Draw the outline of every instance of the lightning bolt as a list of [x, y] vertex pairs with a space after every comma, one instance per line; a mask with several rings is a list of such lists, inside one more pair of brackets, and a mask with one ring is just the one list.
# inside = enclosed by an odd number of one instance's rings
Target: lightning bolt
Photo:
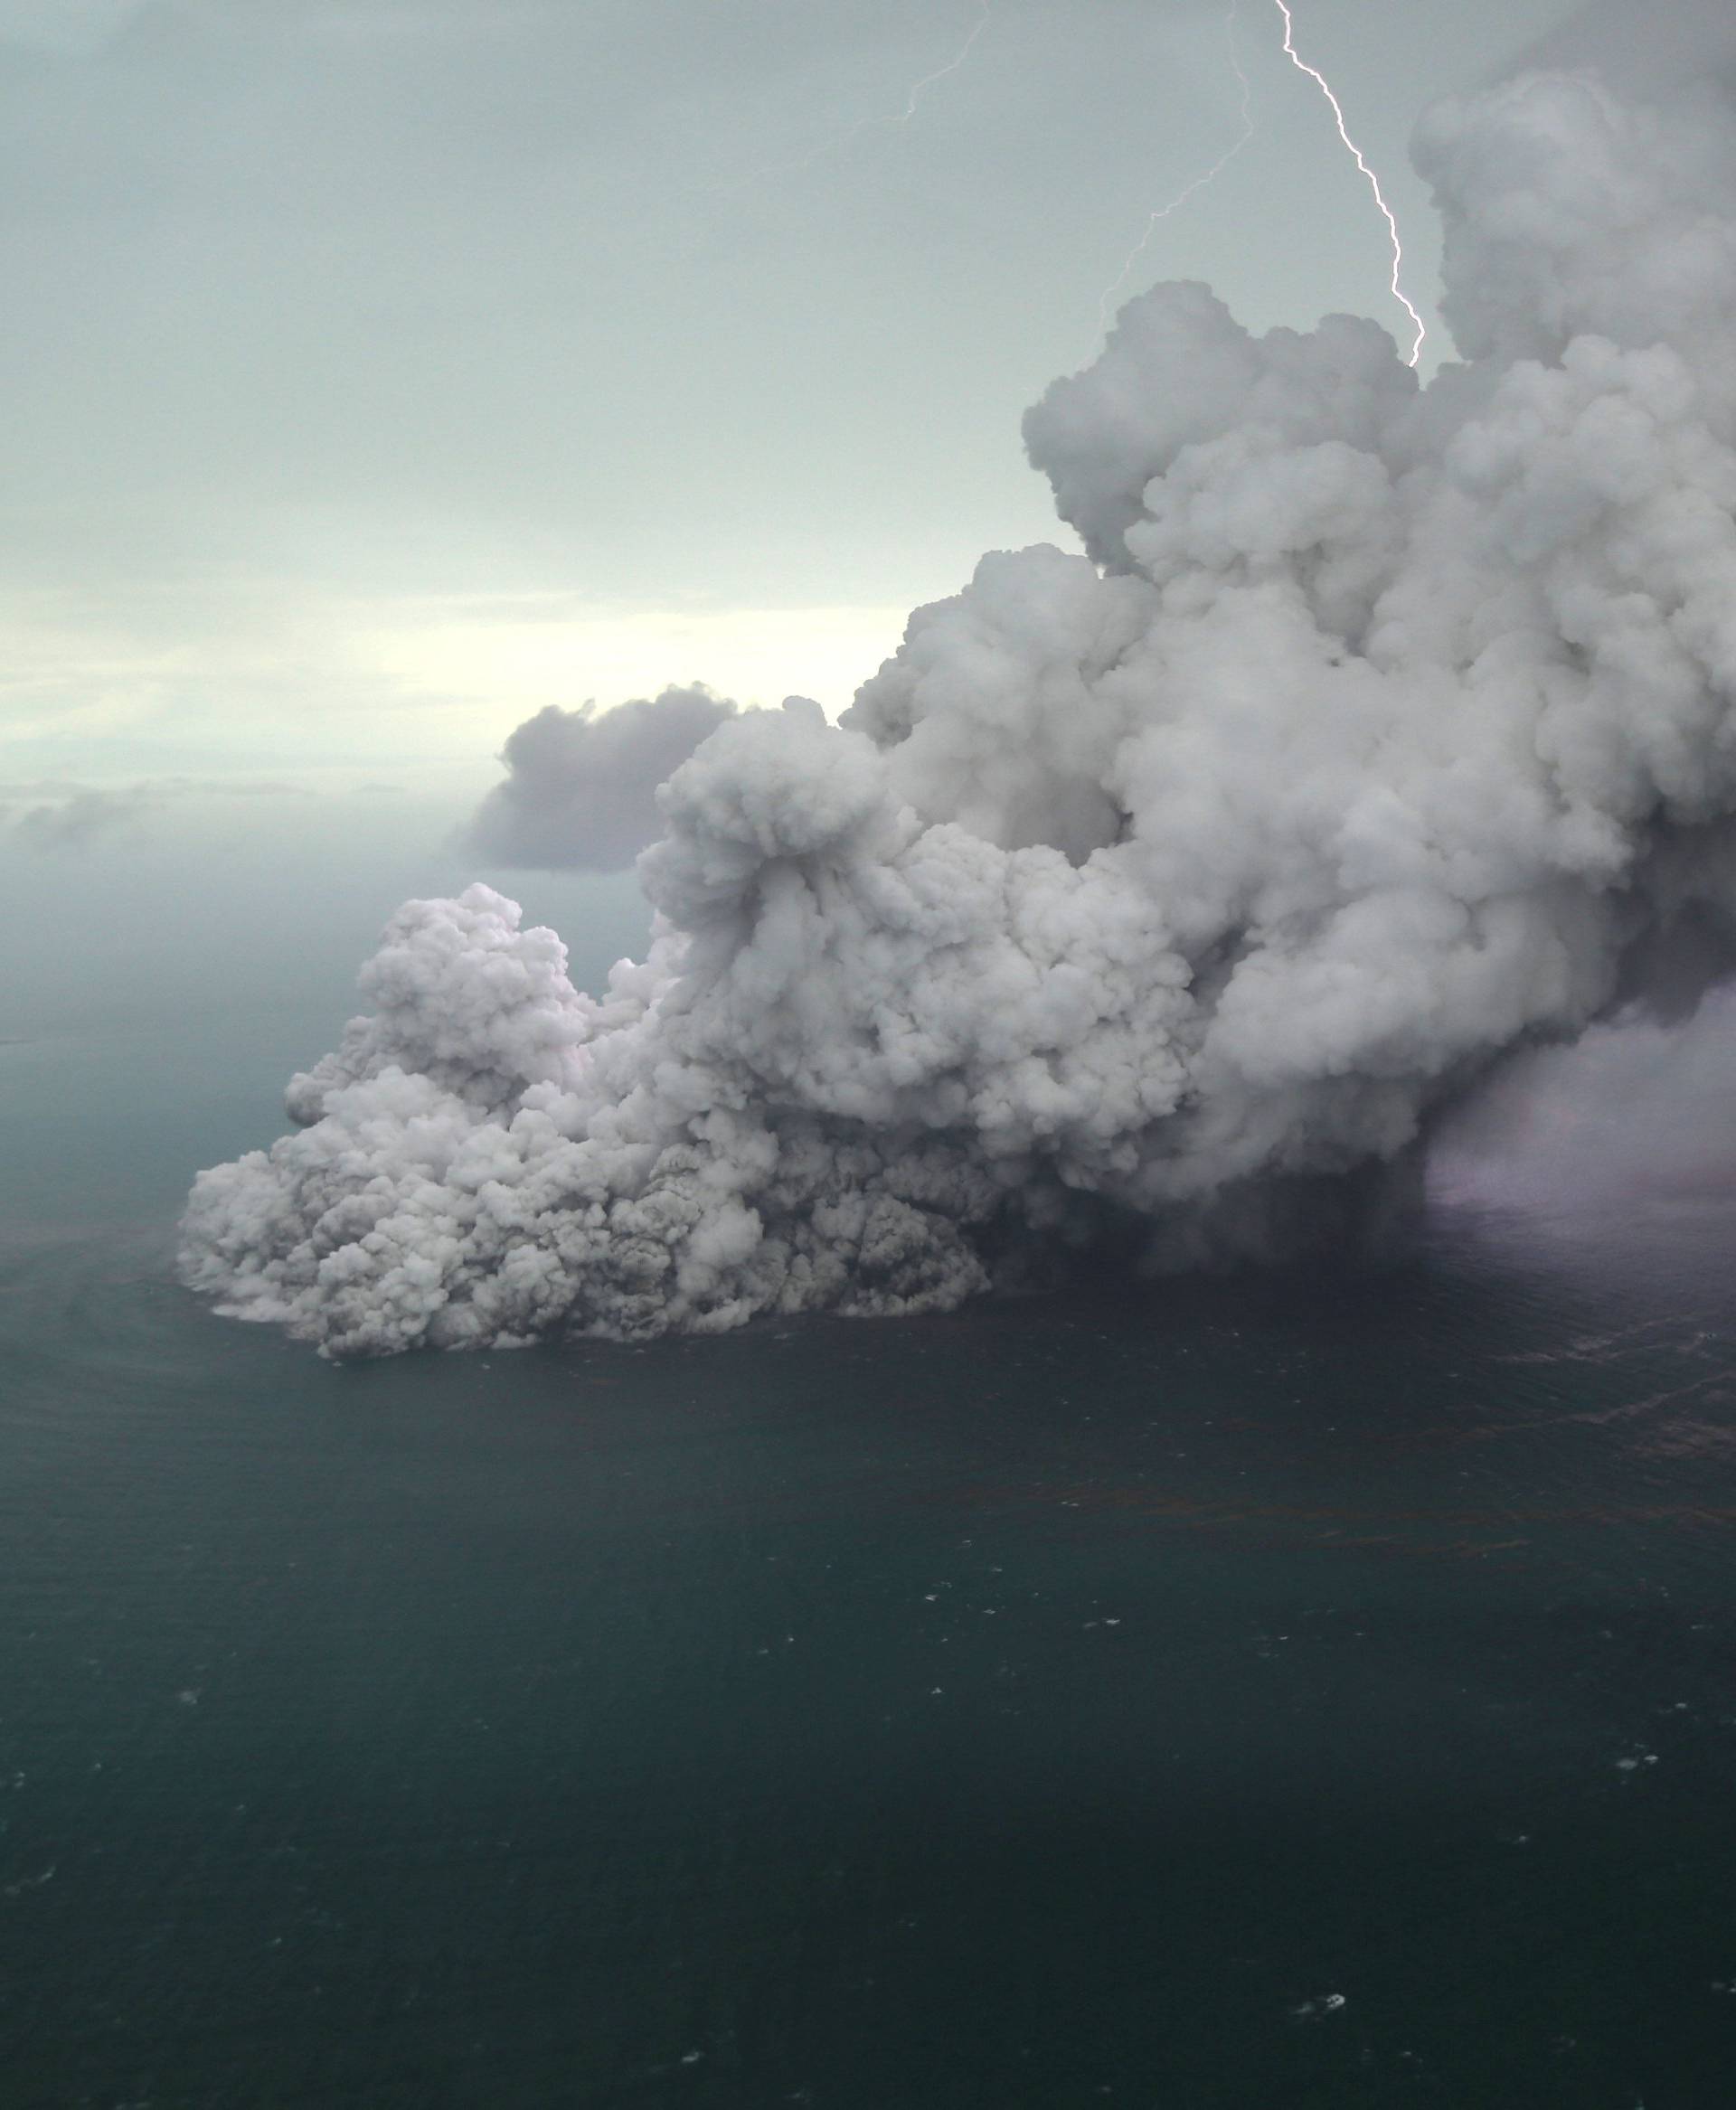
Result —
[[991, 0], [978, 0], [979, 16], [961, 47], [951, 60], [914, 84], [910, 89], [905, 110], [896, 118], [881, 121], [892, 124], [908, 123], [915, 117], [919, 99], [927, 89], [960, 68], [966, 61], [974, 45], [989, 23], [991, 15]]
[[1118, 276], [1099, 297], [1099, 323], [1107, 327], [1110, 305], [1149, 242], [1157, 225], [1185, 205], [1195, 194], [1210, 184], [1246, 145], [1255, 130], [1250, 112], [1251, 86], [1241, 64], [1236, 39], [1236, 26], [1240, 0], [1232, 0], [1225, 22], [1231, 65], [1241, 89], [1241, 132], [1233, 143], [1213, 165], [1189, 183], [1167, 203], [1151, 212], [1141, 236], [1128, 254]]
[[1404, 292], [1401, 283], [1403, 258], [1397, 221], [1383, 195], [1377, 176], [1350, 137], [1340, 103], [1326, 78], [1299, 56], [1294, 46], [1292, 13], [1286, 0], [1275, 0], [1285, 24], [1284, 51], [1297, 69], [1316, 82], [1331, 108], [1341, 139], [1369, 184], [1377, 205], [1388, 226], [1392, 255], [1391, 290], [1393, 297], [1404, 308], [1416, 330], [1408, 364], [1417, 367], [1427, 332], [1420, 315]]
[[857, 119], [839, 134], [797, 158], [760, 168], [723, 184], [704, 186], [704, 195], [732, 195], [770, 177], [797, 174], [830, 155], [839, 154], [863, 133], [876, 127], [893, 129], [908, 125], [917, 117], [919, 101], [927, 90], [961, 68], [992, 18], [992, 0], [977, 0], [979, 14], [963, 42], [951, 58], [910, 87], [904, 108], [893, 115]]

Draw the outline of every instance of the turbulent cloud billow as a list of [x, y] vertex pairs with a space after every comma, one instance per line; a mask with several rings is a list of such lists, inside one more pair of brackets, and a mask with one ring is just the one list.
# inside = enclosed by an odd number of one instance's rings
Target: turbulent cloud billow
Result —
[[570, 711], [549, 705], [517, 728], [507, 739], [502, 758], [509, 774], [484, 802], [468, 830], [467, 846], [486, 860], [513, 868], [616, 870], [625, 867], [661, 832], [656, 789], [708, 735], [736, 711], [737, 705], [699, 685], [667, 688], [654, 699], [637, 699], [598, 717], [590, 704]]
[[232, 1314], [277, 1320], [334, 1353], [734, 1325], [760, 1312], [901, 1313], [951, 1305], [986, 1285], [997, 1252], [1121, 1221], [1182, 1259], [1250, 1238], [1303, 1186], [1401, 1159], [1433, 1111], [1515, 1043], [1574, 1035], [1625, 992], [1634, 954], [1694, 900], [1729, 898], [1720, 828], [1736, 802], [1736, 125], [1626, 107], [1590, 78], [1533, 75], [1430, 113], [1415, 148], [1446, 221], [1446, 314], [1463, 356], [1422, 390], [1382, 329], [1351, 318], [1250, 337], [1203, 286], [1164, 286], [1125, 308], [1094, 366], [1053, 386], [1026, 419], [1027, 447], [1090, 555], [1042, 547], [986, 557], [962, 594], [923, 608], [838, 729], [801, 703], [722, 722], [659, 791], [663, 834], [639, 862], [658, 919], [649, 954], [592, 996], [571, 988], [561, 943], [486, 888], [403, 908], [362, 980], [372, 1009], [289, 1094], [299, 1134], [199, 1178], [184, 1224], [187, 1276]]

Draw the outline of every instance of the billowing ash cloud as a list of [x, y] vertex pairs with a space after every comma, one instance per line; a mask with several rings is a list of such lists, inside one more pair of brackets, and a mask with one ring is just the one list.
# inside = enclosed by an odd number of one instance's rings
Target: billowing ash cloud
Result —
[[633, 700], [599, 716], [590, 702], [571, 711], [549, 705], [515, 729], [502, 751], [508, 777], [486, 797], [467, 833], [467, 846], [486, 861], [511, 868], [618, 870], [627, 866], [662, 832], [656, 791], [702, 741], [736, 711], [737, 705], [698, 684], [667, 688], [656, 698]]
[[1097, 364], [1052, 388], [1027, 419], [1028, 447], [1092, 554], [1042, 547], [986, 558], [962, 594], [916, 612], [902, 645], [835, 729], [811, 706], [727, 720], [659, 792], [664, 833], [638, 868], [659, 916], [649, 956], [591, 997], [571, 987], [560, 943], [486, 888], [401, 909], [363, 980], [371, 1011], [289, 1094], [301, 1133], [199, 1179], [184, 1226], [187, 1276], [232, 1314], [278, 1320], [332, 1352], [729, 1326], [765, 1311], [906, 1312], [950, 1305], [984, 1285], [996, 1253], [1134, 1222], [1173, 1260], [1245, 1242], [1309, 1184], [1401, 1160], [1431, 1113], [1515, 1043], [1572, 1036], [1619, 998], [1634, 952], [1694, 901], [1731, 900], [1717, 825], [1736, 807], [1736, 137], [1726, 120], [1665, 121], [1581, 79], [1535, 77], [1435, 110], [1416, 146], [1446, 220], [1447, 309], [1466, 358], [1421, 391], [1383, 331], [1350, 319], [1252, 338], [1203, 287], [1163, 287], [1125, 308]]

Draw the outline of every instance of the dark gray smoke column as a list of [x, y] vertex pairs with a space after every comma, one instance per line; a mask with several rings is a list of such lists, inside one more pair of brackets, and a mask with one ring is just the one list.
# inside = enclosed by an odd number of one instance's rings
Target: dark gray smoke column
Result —
[[665, 833], [639, 862], [661, 922], [650, 955], [597, 999], [571, 989], [559, 942], [486, 889], [403, 909], [363, 979], [373, 1010], [290, 1095], [303, 1133], [200, 1177], [185, 1220], [186, 1273], [231, 1313], [280, 1321], [334, 1353], [522, 1340], [555, 1327], [618, 1333], [730, 1327], [764, 1310], [909, 1311], [953, 1304], [984, 1284], [979, 1234], [997, 1220], [1052, 1235], [1089, 1205], [1138, 1212], [1165, 1254], [1183, 1258], [1239, 1236], [1299, 1180], [1337, 1176], [1402, 1154], [1430, 1108], [1526, 1036], [1572, 1036], [1612, 1000], [1626, 952], [1673, 907], [1719, 883], [1694, 847], [1736, 805], [1736, 133], [1723, 110], [1685, 119], [1625, 106], [1592, 80], [1538, 77], [1435, 110], [1416, 146], [1446, 220], [1446, 309], [1466, 358], [1422, 391], [1383, 330], [1349, 318], [1254, 340], [1203, 287], [1164, 287], [1126, 307], [1094, 367], [1054, 386], [1027, 419], [1027, 443], [1092, 558], [1043, 547], [986, 558], [964, 593], [913, 615], [904, 644], [835, 729], [810, 705], [729, 720], [658, 794]]

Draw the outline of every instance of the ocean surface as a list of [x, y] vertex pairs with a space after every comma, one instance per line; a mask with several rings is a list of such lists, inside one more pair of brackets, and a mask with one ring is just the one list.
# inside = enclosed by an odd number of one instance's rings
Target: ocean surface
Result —
[[1727, 1214], [1711, 1201], [1541, 1246], [1484, 1212], [1439, 1210], [1423, 1250], [1375, 1275], [1128, 1284], [910, 1323], [799, 1323], [714, 1340], [332, 1366], [273, 1333], [218, 1320], [175, 1283], [172, 1224], [192, 1170], [277, 1134], [282, 1077], [330, 1041], [330, 1022], [265, 1009], [242, 1021], [52, 1033], [0, 1048], [0, 2103], [161, 2110], [550, 2105], [930, 2110], [987, 2106], [1677, 2110], [1736, 2103], [1736, 1320]]

